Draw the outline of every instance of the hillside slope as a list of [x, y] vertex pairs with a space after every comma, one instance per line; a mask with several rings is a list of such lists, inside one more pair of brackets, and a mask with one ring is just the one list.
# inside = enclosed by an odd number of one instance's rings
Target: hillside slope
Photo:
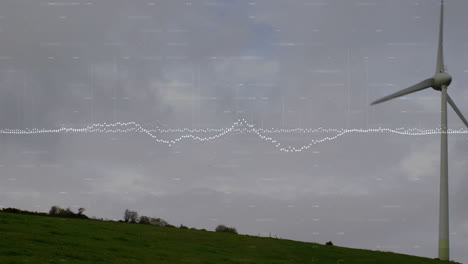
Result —
[[431, 259], [391, 253], [346, 248], [285, 240], [231, 234], [134, 224], [88, 220], [46, 217], [13, 214], [1, 212], [0, 217], [0, 263], [32, 263], [36, 264], [47, 263], [104, 263], [108, 264], [131, 263], [209, 263], [213, 264], [230, 263], [243, 263], [260, 264], [264, 263], [293, 264], [307, 263], [320, 264], [365, 264], [369, 263], [390, 264], [414, 264], [449, 263]]

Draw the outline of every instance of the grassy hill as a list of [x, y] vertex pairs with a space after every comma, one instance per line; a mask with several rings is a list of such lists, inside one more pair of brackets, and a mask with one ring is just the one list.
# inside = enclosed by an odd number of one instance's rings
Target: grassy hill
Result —
[[302, 263], [325, 264], [368, 264], [372, 263], [387, 264], [450, 263], [426, 258], [376, 251], [362, 250], [269, 238], [175, 228], [92, 220], [61, 218], [13, 214], [0, 212], [0, 263], [4, 264], [17, 263], [104, 263], [108, 264], [131, 263], [203, 263], [220, 264], [224, 263], [279, 264], [298, 264]]

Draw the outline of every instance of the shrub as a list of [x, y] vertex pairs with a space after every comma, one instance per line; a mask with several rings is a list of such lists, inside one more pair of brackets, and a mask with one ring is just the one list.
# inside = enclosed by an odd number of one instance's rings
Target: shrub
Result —
[[67, 217], [73, 217], [75, 215], [71, 210], [69, 207], [67, 209], [63, 210], [62, 211], [60, 215], [60, 216]]
[[22, 210], [15, 208], [5, 208], [1, 210], [4, 212], [13, 213], [17, 214], [21, 214], [22, 212]]
[[15, 208], [4, 208], [0, 210], [0, 211], [10, 213], [20, 214], [31, 215], [47, 216], [48, 215], [47, 213], [39, 212], [33, 212], [25, 210], [23, 210]]
[[188, 229], [188, 227], [181, 224], [179, 227], [181, 229]]
[[170, 225], [168, 223], [168, 222], [160, 218], [150, 218], [150, 224], [153, 225], [160, 226], [162, 227]]
[[142, 224], [150, 224], [150, 218], [146, 216], [141, 216], [139, 219], [139, 223]]
[[61, 208], [58, 206], [52, 206], [50, 210], [49, 211], [49, 216], [62, 217], [71, 218], [75, 218], [88, 219], [88, 217], [87, 216], [83, 214], [84, 208], [81, 208], [81, 213], [75, 213], [69, 208], [65, 209]]
[[215, 230], [217, 232], [225, 232], [230, 233], [237, 234], [237, 232], [236, 228], [232, 227], [228, 227], [224, 225], [218, 225]]
[[335, 245], [331, 242], [333, 241], [329, 241], [325, 243], [325, 245], [332, 246], [333, 246]]

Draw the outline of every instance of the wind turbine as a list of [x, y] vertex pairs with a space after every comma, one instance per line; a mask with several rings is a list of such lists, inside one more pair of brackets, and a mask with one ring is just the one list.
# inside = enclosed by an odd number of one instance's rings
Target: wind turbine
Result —
[[448, 159], [447, 136], [447, 101], [460, 118], [464, 124], [468, 127], [468, 122], [458, 108], [454, 102], [447, 93], [447, 89], [452, 80], [451, 75], [447, 73], [444, 65], [443, 46], [444, 16], [444, 0], [441, 0], [440, 23], [438, 49], [437, 61], [435, 74], [431, 77], [412, 86], [382, 98], [370, 104], [373, 105], [425, 89], [431, 87], [436, 90], [441, 92], [441, 145], [440, 168], [440, 192], [439, 215], [439, 230], [438, 253], [439, 260], [449, 260], [449, 211], [448, 188]]

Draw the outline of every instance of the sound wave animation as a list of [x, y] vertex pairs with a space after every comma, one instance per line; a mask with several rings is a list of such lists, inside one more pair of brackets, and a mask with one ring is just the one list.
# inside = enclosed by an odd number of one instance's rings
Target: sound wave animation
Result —
[[[444, 133], [440, 128], [432, 129], [402, 128], [393, 129], [387, 128], [376, 128], [364, 129], [360, 128], [350, 129], [342, 129], [321, 128], [313, 129], [309, 128], [277, 129], [273, 128], [269, 129], [257, 128], [253, 125], [249, 124], [245, 119], [239, 119], [229, 127], [216, 129], [212, 128], [198, 129], [181, 128], [177, 129], [163, 129], [158, 127], [154, 129], [147, 129], [135, 122], [128, 122], [126, 123], [118, 122], [110, 124], [104, 123], [99, 123], [90, 125], [83, 128], [75, 128], [63, 127], [56, 129], [1, 129], [0, 134], [19, 135], [53, 134], [64, 133], [90, 133], [107, 134], [111, 133], [120, 134], [127, 134], [131, 133], [140, 134], [144, 134], [150, 137], [158, 143], [165, 144], [172, 146], [184, 140], [190, 140], [200, 142], [208, 142], [225, 137], [231, 134], [254, 134], [260, 139], [268, 142], [281, 151], [286, 153], [306, 151], [315, 145], [336, 139], [347, 134], [356, 134], [381, 133], [402, 135], [409, 136], [417, 136], [434, 135]], [[318, 135], [320, 139], [308, 139], [306, 143], [298, 147], [283, 145], [278, 138], [274, 139], [273, 135], [288, 135], [286, 134], [301, 135]], [[446, 134], [468, 134], [468, 129], [448, 129]], [[173, 139], [164, 139], [171, 135]], [[162, 135], [169, 135], [163, 137]]]

